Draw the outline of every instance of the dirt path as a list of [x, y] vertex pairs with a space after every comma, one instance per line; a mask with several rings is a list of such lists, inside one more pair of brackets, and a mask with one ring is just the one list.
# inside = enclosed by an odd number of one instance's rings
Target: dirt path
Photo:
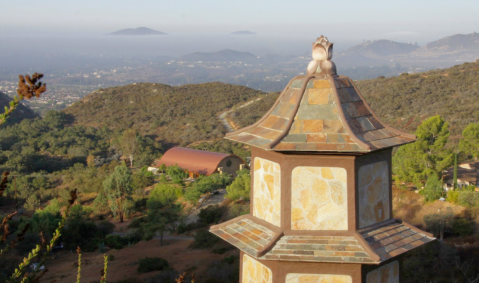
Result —
[[237, 108], [228, 110], [220, 114], [219, 117], [220, 122], [221, 122], [227, 131], [228, 132], [232, 132], [235, 130], [234, 128], [228, 120], [227, 117], [228, 114], [237, 109], [242, 108], [251, 104], [257, 101], [261, 100], [261, 98], [257, 98], [257, 99], [247, 102], [238, 107]]
[[188, 216], [186, 220], [187, 224], [196, 222], [199, 218], [198, 217], [199, 211], [209, 206], [222, 203], [224, 200], [224, 196], [226, 193], [226, 189], [220, 189], [218, 194], [214, 194], [209, 197], [206, 201], [201, 204], [201, 206], [193, 210]]

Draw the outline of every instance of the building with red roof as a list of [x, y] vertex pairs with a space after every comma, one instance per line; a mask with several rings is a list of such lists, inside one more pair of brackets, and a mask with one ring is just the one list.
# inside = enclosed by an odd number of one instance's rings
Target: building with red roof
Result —
[[245, 162], [239, 157], [235, 155], [229, 154], [205, 151], [181, 147], [174, 147], [166, 152], [156, 166], [159, 167], [163, 164], [167, 166], [177, 165], [182, 168], [188, 171], [190, 178], [196, 178], [200, 175], [210, 175], [216, 173], [222, 173], [222, 172], [234, 175]]

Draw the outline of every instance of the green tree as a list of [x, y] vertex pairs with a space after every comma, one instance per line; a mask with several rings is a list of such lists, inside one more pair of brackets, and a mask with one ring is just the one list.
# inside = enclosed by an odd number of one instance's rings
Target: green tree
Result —
[[133, 163], [134, 157], [138, 154], [140, 149], [139, 142], [139, 134], [136, 130], [132, 129], [126, 129], [120, 139], [120, 146], [123, 152], [123, 155], [128, 157], [130, 161], [130, 167], [133, 167]]
[[163, 173], [165, 173], [167, 169], [167, 166], [165, 164], [161, 164], [159, 168], [159, 170]]
[[474, 157], [476, 161], [479, 156], [479, 123], [471, 123], [466, 126], [462, 133], [462, 138], [459, 143], [459, 149], [463, 152]]
[[136, 190], [143, 189], [147, 187], [152, 185], [154, 183], [153, 174], [153, 173], [147, 170], [147, 166], [143, 166], [140, 171], [132, 175], [132, 187]]
[[115, 167], [114, 171], [103, 183], [104, 189], [108, 198], [110, 208], [112, 212], [115, 216], [118, 214], [120, 218], [120, 222], [123, 222], [124, 218], [124, 214], [127, 208], [125, 205], [125, 201], [130, 198], [133, 191], [131, 184], [132, 182], [132, 175], [130, 170], [129, 170], [124, 163], [123, 165]]
[[433, 174], [440, 176], [443, 170], [451, 165], [453, 160], [451, 152], [445, 148], [447, 142], [449, 137], [448, 123], [440, 116], [434, 116], [425, 120], [416, 130], [417, 140], [413, 143], [400, 147], [393, 157], [393, 170], [400, 180], [412, 182], [418, 185], [422, 184], [427, 178]]
[[457, 187], [457, 171], [458, 167], [457, 158], [457, 153], [454, 153], [454, 163], [453, 180], [453, 189], [457, 189], [458, 185]]
[[179, 218], [181, 210], [181, 206], [175, 204], [176, 200], [182, 195], [182, 189], [174, 186], [163, 184], [158, 184], [150, 194], [150, 196], [147, 202], [148, 214], [148, 222], [141, 225], [145, 234], [144, 238], [150, 239], [158, 232], [160, 235], [160, 245], [162, 245], [163, 238], [165, 231], [173, 231], [175, 227], [175, 223]]
[[230, 185], [226, 187], [227, 195], [226, 195], [229, 199], [234, 200], [242, 199], [247, 200], [251, 199], [250, 198], [251, 181], [251, 177], [249, 173], [249, 170], [245, 169], [238, 171], [238, 175], [234, 181]]
[[175, 203], [177, 199], [183, 195], [183, 189], [175, 186], [162, 183], [158, 183], [155, 187], [150, 193], [149, 197], [147, 201], [147, 206], [148, 210], [157, 210], [163, 208], [161, 207], [166, 207], [171, 206]]
[[177, 165], [171, 165], [173, 166], [168, 166], [166, 170], [166, 174], [170, 177], [173, 182], [178, 183], [182, 183], [184, 179], [188, 177], [188, 175], [185, 170]]
[[433, 175], [429, 176], [426, 182], [425, 187], [424, 189], [420, 191], [422, 195], [424, 195], [426, 201], [434, 201], [438, 199], [442, 196], [443, 189], [441, 185], [441, 182], [437, 176], [438, 175], [432, 174]]
[[24, 204], [24, 208], [28, 211], [34, 211], [40, 206], [40, 202], [38, 198], [35, 194], [31, 194], [27, 199], [26, 203]]

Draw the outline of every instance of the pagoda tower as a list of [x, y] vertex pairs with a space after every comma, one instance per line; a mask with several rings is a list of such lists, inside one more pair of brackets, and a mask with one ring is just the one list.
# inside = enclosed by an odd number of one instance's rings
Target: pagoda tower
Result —
[[417, 137], [386, 126], [371, 110], [350, 78], [337, 75], [335, 64], [331, 61], [333, 45], [326, 37], [321, 36], [312, 45], [312, 59], [307, 68], [307, 75], [294, 77], [288, 84], [272, 107], [259, 121], [252, 125], [226, 135], [226, 139], [250, 145], [252, 151], [250, 213], [211, 227], [210, 231], [241, 250], [240, 265], [240, 283], [383, 283], [400, 283], [400, 255], [436, 239], [431, 234], [424, 232], [405, 222], [392, 218], [392, 190], [391, 155], [393, 147], [413, 142]]

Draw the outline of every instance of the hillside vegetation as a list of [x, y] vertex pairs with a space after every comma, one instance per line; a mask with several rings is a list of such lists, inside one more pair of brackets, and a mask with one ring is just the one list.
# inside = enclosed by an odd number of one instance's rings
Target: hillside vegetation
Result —
[[140, 133], [149, 135], [158, 140], [168, 143], [187, 145], [195, 142], [220, 138], [224, 135], [225, 131], [217, 117], [222, 112], [237, 104], [245, 102], [264, 93], [247, 87], [220, 83], [209, 83], [194, 85], [187, 85], [176, 87], [160, 84], [142, 83], [99, 90], [90, 94], [63, 111], [70, 116], [74, 124], [99, 127], [105, 126], [111, 129], [123, 130], [129, 128], [137, 129]]
[[[468, 124], [479, 120], [479, 97], [479, 61], [474, 63], [466, 63], [446, 69], [414, 74], [405, 74], [390, 78], [379, 78], [371, 80], [357, 81], [357, 86], [375, 112], [383, 121], [392, 126], [412, 133], [423, 120], [431, 116], [440, 115], [448, 122], [451, 133], [451, 144], [456, 144], [461, 132]], [[242, 127], [251, 124], [262, 116], [273, 104], [277, 95], [275, 94], [268, 98], [254, 103], [250, 106], [239, 109], [231, 113], [231, 117], [236, 124]]]
[[440, 115], [449, 123], [452, 142], [456, 143], [462, 131], [468, 124], [479, 120], [479, 103], [478, 99], [479, 91], [479, 61], [472, 63], [466, 63], [446, 69], [408, 75], [404, 74], [400, 76], [391, 78], [381, 78], [356, 82], [358, 87], [378, 116], [392, 126], [413, 132], [424, 118]]

